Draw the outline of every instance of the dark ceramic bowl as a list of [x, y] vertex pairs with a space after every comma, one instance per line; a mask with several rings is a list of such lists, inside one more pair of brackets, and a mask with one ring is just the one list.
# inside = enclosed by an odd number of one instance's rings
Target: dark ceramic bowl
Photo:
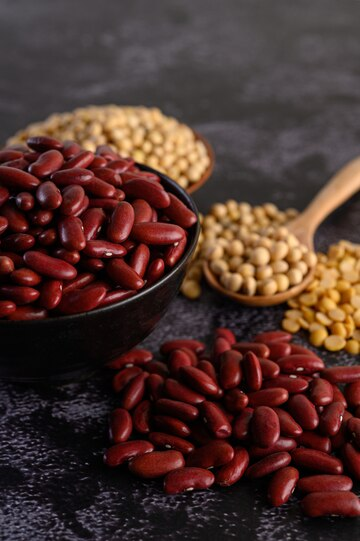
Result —
[[[165, 313], [170, 303], [179, 290], [188, 262], [195, 249], [200, 229], [199, 222], [189, 230], [187, 250], [175, 267], [168, 272], [158, 282], [129, 299], [86, 313], [68, 316], [56, 317], [38, 321], [0, 321], [0, 377], [17, 381], [51, 381], [57, 383], [69, 381], [88, 375], [111, 359], [137, 345], [152, 331]], [[191, 197], [177, 184], [164, 175], [145, 166], [139, 166], [144, 170], [157, 173], [162, 178], [162, 183], [167, 190], [174, 194], [198, 215], [197, 209]]]

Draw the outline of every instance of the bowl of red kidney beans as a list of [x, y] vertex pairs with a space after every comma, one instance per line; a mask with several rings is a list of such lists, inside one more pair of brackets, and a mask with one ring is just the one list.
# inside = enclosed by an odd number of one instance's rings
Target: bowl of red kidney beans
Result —
[[137, 344], [153, 330], [179, 289], [187, 263], [195, 248], [199, 232], [198, 212], [190, 196], [174, 182], [162, 174], [118, 155], [109, 146], [99, 146], [95, 153], [83, 149], [73, 141], [64, 142], [48, 137], [39, 136], [28, 139], [26, 147], [12, 147], [0, 151], [0, 333], [2, 344], [0, 367], [0, 376], [24, 380], [53, 379], [70, 379], [106, 362]]

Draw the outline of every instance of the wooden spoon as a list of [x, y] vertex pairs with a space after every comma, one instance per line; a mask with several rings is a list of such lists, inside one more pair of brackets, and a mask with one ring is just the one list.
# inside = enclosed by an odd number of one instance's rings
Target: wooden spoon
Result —
[[[314, 236], [318, 227], [328, 215], [340, 206], [360, 189], [360, 158], [356, 158], [347, 164], [336, 173], [316, 196], [303, 212], [291, 222], [287, 226], [288, 230], [296, 236], [300, 242], [312, 250], [314, 249]], [[313, 278], [315, 269], [311, 270], [300, 284], [292, 287], [286, 291], [272, 295], [265, 296], [260, 295], [250, 296], [232, 292], [227, 290], [218, 282], [217, 278], [212, 272], [207, 262], [204, 262], [204, 274], [209, 285], [221, 293], [242, 304], [257, 307], [262, 307], [276, 305], [285, 302], [301, 293], [309, 284]]]

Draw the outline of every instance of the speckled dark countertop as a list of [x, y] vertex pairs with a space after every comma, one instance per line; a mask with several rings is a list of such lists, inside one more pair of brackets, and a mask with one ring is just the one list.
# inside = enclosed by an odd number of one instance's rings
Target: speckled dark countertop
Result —
[[[99, 2], [93, 0], [50, 2], [46, 0], [2, 0], [0, 7], [0, 74], [0, 141], [19, 128], [50, 113], [92, 103], [153, 104], [193, 125], [210, 140], [216, 150], [217, 162], [213, 178], [195, 198], [201, 210], [206, 210], [212, 202], [232, 197], [256, 203], [268, 199], [282, 206], [303, 208], [333, 171], [360, 151], [360, 78], [359, 3], [354, 0], [327, 0], [292, 2], [287, 0], [167, 1], [130, 0]], [[277, 510], [266, 505], [265, 484], [242, 482], [228, 490], [215, 490], [169, 498], [163, 495], [157, 483], [144, 483], [121, 471], [108, 471], [102, 464], [101, 455], [106, 442], [106, 417], [114, 401], [106, 374], [102, 373], [87, 381], [56, 388], [0, 384], [0, 539], [6, 541], [102, 541], [203, 540], [250, 539], [258, 541], [336, 541], [360, 538], [360, 521], [330, 519], [311, 521], [300, 516], [296, 502]], [[179, 297], [146, 344], [153, 349], [167, 336], [209, 337], [215, 325], [228, 325], [244, 338], [257, 330], [278, 325], [282, 309], [247, 310], [208, 291], [196, 304]], [[317, 247], [326, 247], [330, 240], [345, 237], [359, 241], [359, 195], [330, 218], [320, 230]], [[343, 356], [348, 363], [356, 360]]]

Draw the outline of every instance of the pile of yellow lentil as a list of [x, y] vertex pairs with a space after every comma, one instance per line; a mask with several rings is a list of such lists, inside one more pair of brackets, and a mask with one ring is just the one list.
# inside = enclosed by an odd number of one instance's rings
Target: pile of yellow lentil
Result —
[[298, 241], [296, 237], [289, 232], [285, 225], [299, 213], [294, 209], [279, 210], [272, 202], [253, 207], [247, 203], [230, 200], [225, 203], [217, 203], [213, 205], [209, 214], [202, 218], [202, 231], [197, 253], [189, 268], [181, 289], [182, 293], [189, 298], [196, 299], [201, 295], [201, 283], [204, 260], [208, 263], [210, 270], [217, 278], [222, 287], [229, 291], [252, 296], [257, 295], [274, 295], [302, 282], [310, 270], [316, 263], [316, 255]]
[[286, 312], [282, 324], [283, 328], [289, 332], [296, 333], [302, 328], [309, 332], [309, 342], [316, 347], [324, 346], [327, 350], [335, 352], [345, 349], [350, 354], [360, 354], [360, 246], [344, 240], [329, 247], [328, 254], [318, 254], [318, 262], [316, 266], [314, 279], [302, 294], [288, 302], [289, 308]]
[[206, 147], [202, 141], [197, 138], [191, 129], [174, 118], [165, 115], [157, 108], [109, 105], [103, 106], [89, 106], [76, 109], [70, 112], [53, 114], [43, 121], [31, 124], [17, 133], [7, 141], [8, 146], [25, 142], [28, 137], [35, 135], [46, 135], [65, 140], [75, 140], [86, 150], [94, 151], [98, 145], [107, 144], [111, 146], [120, 154], [133, 157], [137, 162], [145, 164], [166, 174], [185, 189], [200, 180], [210, 165], [210, 158]]

